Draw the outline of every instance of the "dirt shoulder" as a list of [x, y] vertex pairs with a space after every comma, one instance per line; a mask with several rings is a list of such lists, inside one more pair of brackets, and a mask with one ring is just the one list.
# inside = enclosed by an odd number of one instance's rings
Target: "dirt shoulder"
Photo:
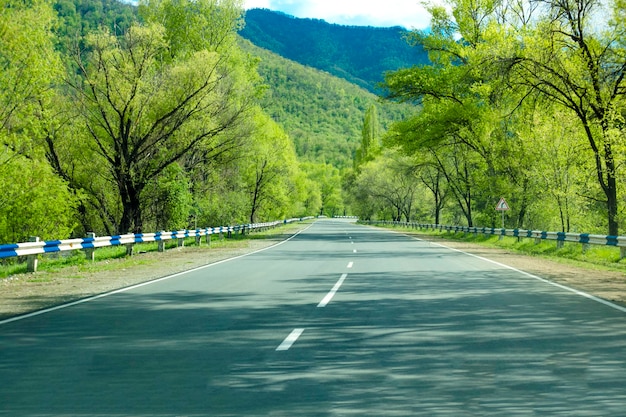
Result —
[[[170, 250], [164, 253], [154, 252], [139, 254], [129, 258], [105, 261], [92, 265], [72, 266], [53, 271], [44, 271], [31, 274], [22, 274], [0, 280], [0, 320], [68, 302], [145, 282], [246, 254], [266, 248], [283, 241], [308, 225], [304, 224], [262, 239], [241, 240], [223, 247], [188, 247]], [[580, 290], [604, 299], [626, 306], [626, 273], [600, 270], [561, 263], [553, 260], [530, 256], [495, 248], [455, 241], [448, 241], [423, 235], [414, 235], [421, 239], [428, 240], [496, 261], [552, 281]]]

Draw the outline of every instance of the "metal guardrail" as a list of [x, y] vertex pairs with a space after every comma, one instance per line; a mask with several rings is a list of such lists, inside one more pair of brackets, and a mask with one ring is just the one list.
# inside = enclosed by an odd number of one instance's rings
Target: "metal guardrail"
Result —
[[77, 250], [84, 250], [88, 258], [94, 260], [94, 252], [96, 248], [126, 245], [128, 255], [133, 255], [133, 245], [148, 242], [159, 242], [159, 251], [164, 251], [166, 241], [173, 240], [178, 240], [180, 247], [185, 238], [196, 237], [196, 243], [199, 244], [202, 237], [206, 237], [209, 244], [211, 235], [227, 235], [240, 232], [244, 234], [249, 231], [262, 230], [284, 224], [310, 219], [311, 217], [295, 218], [279, 221], [239, 225], [202, 228], [193, 230], [165, 231], [151, 233], [129, 234], [110, 236], [96, 236], [92, 233], [89, 237], [61, 240], [40, 241], [37, 237], [31, 239], [34, 241], [0, 245], [0, 259], [27, 256], [28, 270], [33, 273], [37, 267], [37, 255], [48, 254]]
[[626, 236], [596, 235], [584, 233], [580, 234], [572, 233], [543, 231], [520, 229], [512, 229], [462, 226], [456, 226], [433, 224], [427, 224], [411, 222], [375, 221], [371, 221], [367, 223], [374, 224], [395, 225], [418, 229], [429, 229], [441, 231], [458, 232], [502, 236], [522, 238], [534, 238], [536, 243], [546, 240], [556, 241], [558, 247], [560, 247], [566, 242], [571, 242], [583, 244], [583, 250], [590, 245], [595, 245], [614, 246], [620, 248], [620, 258], [626, 258]]

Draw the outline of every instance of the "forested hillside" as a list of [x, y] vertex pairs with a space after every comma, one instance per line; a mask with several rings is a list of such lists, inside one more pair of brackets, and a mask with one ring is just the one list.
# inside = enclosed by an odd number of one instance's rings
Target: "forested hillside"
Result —
[[381, 92], [377, 85], [384, 81], [383, 74], [388, 71], [428, 63], [428, 56], [421, 47], [411, 47], [407, 42], [406, 38], [409, 32], [401, 27], [385, 28], [342, 26], [315, 19], [300, 19], [278, 12], [262, 9], [251, 9], [246, 12], [245, 26], [239, 33], [254, 44], [296, 62], [326, 71], [336, 76], [347, 80], [372, 92]]
[[411, 106], [380, 102], [379, 97], [353, 84], [322, 71], [302, 65], [255, 46], [242, 39], [242, 48], [259, 59], [258, 68], [259, 73], [267, 84], [267, 90], [261, 100], [262, 107], [278, 123], [283, 126], [293, 141], [298, 155], [305, 161], [324, 162], [341, 169], [352, 167], [353, 159], [362, 137], [362, 129], [366, 110], [374, 104], [378, 107], [381, 129], [387, 129], [393, 122], [402, 120], [410, 114]]

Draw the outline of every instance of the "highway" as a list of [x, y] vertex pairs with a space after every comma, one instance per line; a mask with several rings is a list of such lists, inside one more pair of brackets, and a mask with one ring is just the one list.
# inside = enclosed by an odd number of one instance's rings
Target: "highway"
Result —
[[617, 306], [603, 304], [500, 264], [397, 233], [356, 225], [344, 220], [320, 220], [293, 238], [267, 250], [19, 320], [0, 322], [0, 416], [517, 416], [626, 416], [626, 313]]

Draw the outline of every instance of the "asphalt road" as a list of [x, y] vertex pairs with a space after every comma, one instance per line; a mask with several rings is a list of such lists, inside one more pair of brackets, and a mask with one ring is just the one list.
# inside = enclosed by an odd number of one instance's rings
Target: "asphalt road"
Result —
[[399, 234], [332, 220], [319, 221], [289, 241], [271, 249], [36, 316], [0, 324], [0, 416], [535, 416], [626, 416], [626, 313], [495, 263]]

